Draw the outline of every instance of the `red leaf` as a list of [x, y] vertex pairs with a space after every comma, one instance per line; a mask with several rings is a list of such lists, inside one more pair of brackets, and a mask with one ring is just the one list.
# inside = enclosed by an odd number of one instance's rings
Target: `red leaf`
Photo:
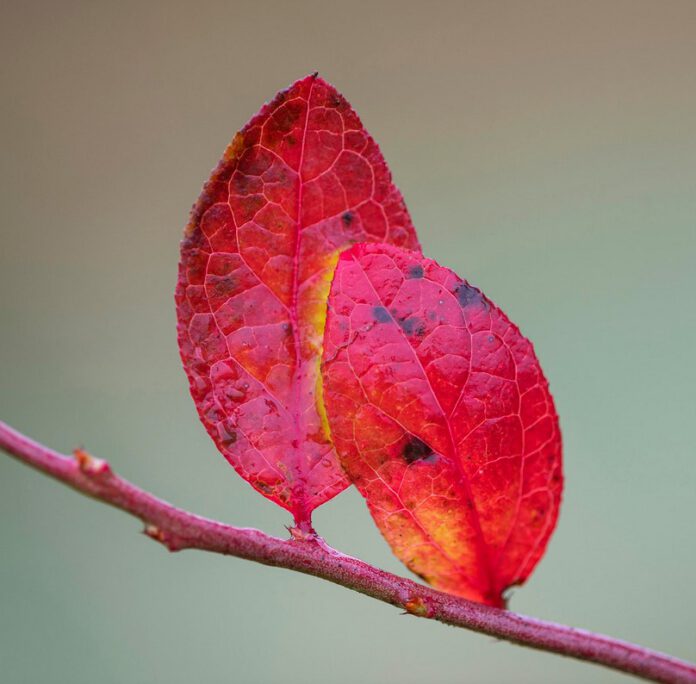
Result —
[[418, 254], [382, 245], [357, 245], [341, 255], [331, 288], [324, 344], [323, 382], [326, 406], [334, 442], [346, 471], [366, 499], [374, 519], [395, 553], [409, 568], [439, 589], [493, 605], [502, 605], [505, 588], [523, 583], [542, 555], [557, 519], [562, 486], [560, 433], [553, 401], [531, 344], [492, 302], [449, 270]]
[[311, 511], [348, 486], [332, 447], [321, 408], [319, 366], [327, 296], [338, 253], [355, 242], [378, 241], [418, 249], [417, 239], [401, 196], [378, 149], [347, 102], [331, 85], [314, 75], [295, 83], [263, 108], [234, 138], [194, 207], [182, 244], [177, 294], [178, 336], [182, 359], [201, 420], [223, 455], [258, 491], [290, 511], [301, 528], [309, 530]]

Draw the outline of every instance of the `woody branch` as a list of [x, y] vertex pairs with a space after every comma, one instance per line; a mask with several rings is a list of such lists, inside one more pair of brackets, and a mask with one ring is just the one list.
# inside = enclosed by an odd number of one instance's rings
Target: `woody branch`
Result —
[[389, 573], [332, 549], [319, 537], [299, 534], [288, 540], [272, 537], [256, 529], [238, 528], [198, 516], [175, 507], [130, 483], [114, 473], [108, 463], [77, 449], [72, 457], [63, 455], [32, 440], [0, 421], [0, 448], [19, 460], [85, 494], [129, 513], [143, 521], [145, 533], [171, 550], [195, 549], [234, 556], [319, 577], [400, 608], [414, 615], [482, 633], [525, 646], [598, 664], [652, 681], [679, 684], [696, 684], [696, 665], [611, 637], [536, 619], [505, 610], [482, 605], [434, 590], [410, 580]]

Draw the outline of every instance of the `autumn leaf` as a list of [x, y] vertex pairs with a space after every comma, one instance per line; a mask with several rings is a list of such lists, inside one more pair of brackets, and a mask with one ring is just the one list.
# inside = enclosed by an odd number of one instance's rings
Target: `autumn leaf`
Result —
[[333, 438], [345, 470], [366, 499], [373, 518], [397, 556], [416, 573], [439, 589], [492, 605], [504, 605], [503, 591], [525, 581], [542, 555], [557, 519], [562, 487], [560, 432], [552, 398], [531, 344], [489, 299], [449, 270], [413, 252], [382, 245], [357, 245], [341, 255], [331, 288], [324, 344], [323, 376], [325, 401]]
[[221, 452], [242, 476], [267, 497], [290, 511], [301, 529], [309, 529], [312, 510], [348, 486], [330, 441], [320, 399], [319, 365], [328, 291], [338, 253], [355, 242], [377, 241], [417, 249], [418, 242], [408, 214], [379, 149], [345, 99], [329, 84], [312, 74], [278, 94], [234, 138], [194, 206], [182, 245], [176, 300], [180, 352], [200, 418]]

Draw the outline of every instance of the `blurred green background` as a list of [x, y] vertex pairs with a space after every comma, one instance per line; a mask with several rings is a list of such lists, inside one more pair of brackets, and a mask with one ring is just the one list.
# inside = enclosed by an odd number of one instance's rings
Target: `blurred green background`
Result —
[[[197, 420], [177, 354], [173, 297], [180, 236], [192, 201], [234, 132], [277, 90], [316, 68], [346, 95], [380, 144], [408, 203], [426, 252], [485, 290], [534, 341], [555, 395], [565, 437], [566, 493], [558, 530], [532, 580], [514, 594], [510, 607], [520, 612], [601, 631], [696, 660], [696, 465], [694, 435], [696, 412], [696, 1], [680, 2], [14, 2], [0, 8], [1, 117], [0, 418], [61, 451], [81, 444], [139, 484], [194, 512], [282, 535], [288, 516], [252, 491], [220, 457]], [[0, 681], [11, 683], [302, 683], [621, 682], [621, 675], [399, 614], [390, 607], [312, 578], [232, 559], [192, 552], [170, 555], [140, 534], [137, 522], [0, 456]], [[405, 573], [375, 530], [360, 496], [350, 490], [316, 512], [315, 525], [333, 546], [395, 572]]]

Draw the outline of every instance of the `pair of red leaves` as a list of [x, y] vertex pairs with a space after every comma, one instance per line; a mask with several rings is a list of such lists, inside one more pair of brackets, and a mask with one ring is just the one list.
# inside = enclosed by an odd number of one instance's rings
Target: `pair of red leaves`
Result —
[[524, 582], [544, 552], [557, 518], [562, 485], [560, 432], [552, 398], [531, 344], [491, 301], [452, 272], [423, 257], [408, 213], [378, 148], [342, 95], [314, 74], [278, 94], [235, 136], [196, 204], [183, 241], [176, 299], [181, 356], [201, 420], [223, 455], [254, 488], [292, 513], [300, 530], [311, 531], [311, 511], [353, 483], [366, 499], [374, 520], [398, 557], [413, 571], [441, 590], [498, 606], [506, 588]]

